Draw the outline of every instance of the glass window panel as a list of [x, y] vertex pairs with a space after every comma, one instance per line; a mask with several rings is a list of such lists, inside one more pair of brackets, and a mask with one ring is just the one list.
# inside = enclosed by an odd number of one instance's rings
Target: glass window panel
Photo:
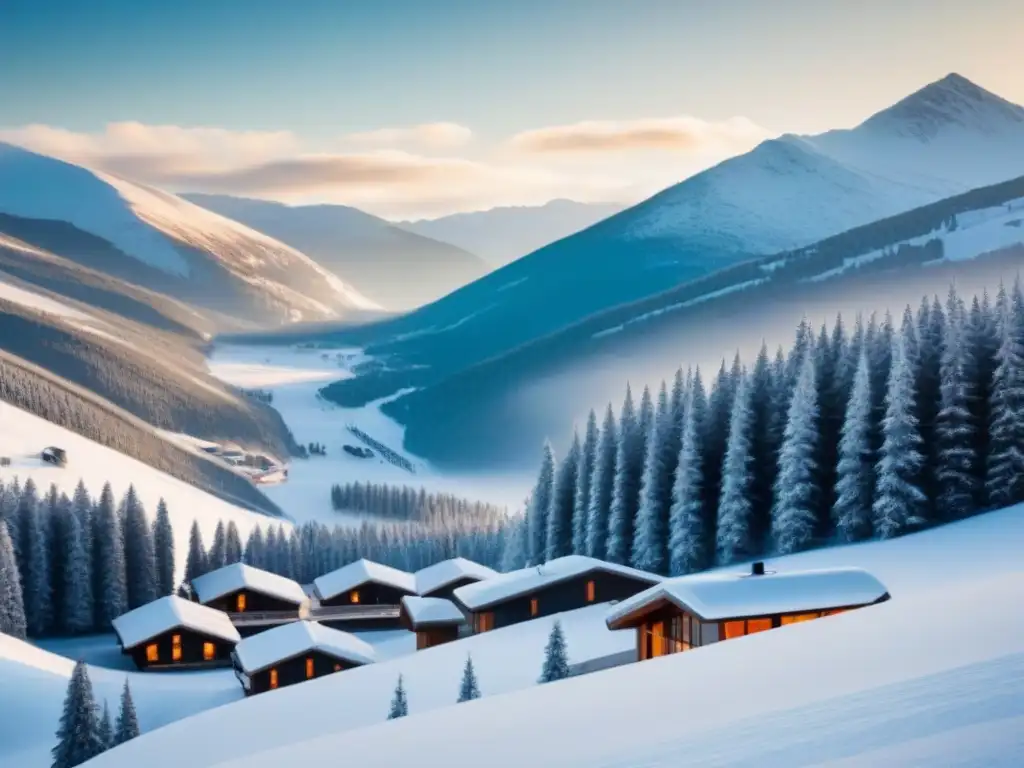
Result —
[[269, 672], [269, 687], [272, 689], [276, 689], [278, 686], [278, 671], [275, 669], [271, 669]]
[[214, 643], [210, 642], [204, 642], [203, 647], [203, 659], [208, 661], [215, 659], [215, 647]]
[[532, 598], [530, 601], [530, 615], [535, 616], [538, 614], [539, 608], [538, 598]]
[[350, 594], [350, 602], [353, 604], [360, 604], [360, 594], [358, 590], [353, 590]]
[[306, 678], [311, 679], [314, 675], [314, 662], [313, 658], [307, 658], [305, 662], [305, 670]]
[[818, 612], [811, 612], [813, 613], [808, 613], [786, 616], [781, 617], [781, 624], [784, 625], [803, 622], [819, 618], [821, 614]]
[[745, 622], [741, 620], [742, 621], [733, 621], [723, 622], [725, 639], [730, 639], [742, 636], [746, 634], [745, 627]]
[[586, 598], [588, 602], [594, 602], [596, 594], [595, 582], [591, 580], [586, 583]]
[[178, 661], [182, 658], [181, 636], [176, 634], [172, 636], [172, 661]]
[[772, 618], [760, 618], [758, 619], [749, 619], [747, 622], [747, 634], [752, 634], [758, 632], [769, 630], [772, 628]]
[[719, 641], [719, 622], [701, 622], [700, 640], [699, 645], [708, 645]]
[[149, 644], [146, 649], [146, 656], [147, 662], [153, 663], [159, 661], [159, 656], [158, 645], [154, 643], [155, 644]]
[[246, 609], [246, 594], [238, 594], [236, 601], [236, 612], [244, 612]]

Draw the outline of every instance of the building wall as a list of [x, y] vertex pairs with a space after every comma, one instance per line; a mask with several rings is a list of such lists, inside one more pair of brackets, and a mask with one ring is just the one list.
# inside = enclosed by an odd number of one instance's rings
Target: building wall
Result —
[[231, 613], [237, 612], [237, 596], [244, 593], [246, 600], [245, 612], [289, 611], [298, 616], [299, 607], [293, 603], [247, 589], [241, 589], [206, 603], [211, 608]]
[[[349, 669], [357, 666], [348, 661], [335, 658], [318, 651], [314, 651], [279, 663], [270, 668], [263, 670], [252, 675], [249, 694], [261, 693], [270, 690], [271, 669], [276, 669], [278, 677], [277, 684], [278, 688], [284, 687]], [[306, 658], [313, 658], [313, 678], [306, 678]]]
[[450, 626], [438, 627], [427, 629], [422, 629], [417, 631], [417, 650], [422, 650], [456, 640], [459, 638], [459, 629], [460, 625], [452, 625]]
[[[172, 629], [132, 649], [128, 653], [140, 670], [163, 668], [171, 669], [184, 666], [220, 666], [230, 663], [230, 656], [235, 643], [185, 629]], [[182, 654], [179, 661], [172, 661], [172, 637], [176, 634], [181, 635]], [[206, 641], [214, 644], [215, 653], [213, 661], [203, 660], [203, 646]], [[158, 652], [158, 662], [150, 663], [147, 659], [147, 647], [155, 642]]]
[[423, 595], [423, 597], [441, 598], [451, 600], [453, 599], [453, 592], [457, 589], [468, 584], [477, 583], [479, 579], [471, 577], [464, 577], [454, 582]]
[[[321, 601], [321, 605], [327, 607], [357, 605], [399, 605], [403, 596], [415, 594], [412, 592], [398, 589], [394, 587], [373, 583], [367, 583], [326, 600]], [[353, 602], [353, 592], [358, 592], [358, 603]]]

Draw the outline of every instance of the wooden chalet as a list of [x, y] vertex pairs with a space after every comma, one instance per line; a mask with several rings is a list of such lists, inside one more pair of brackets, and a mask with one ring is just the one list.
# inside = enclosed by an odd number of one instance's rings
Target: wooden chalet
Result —
[[313, 586], [313, 605], [309, 616], [331, 627], [349, 630], [392, 629], [398, 627], [399, 605], [403, 597], [416, 594], [415, 581], [413, 574], [370, 561], [361, 559], [315, 579]]
[[114, 619], [113, 626], [124, 654], [129, 655], [140, 670], [195, 668], [228, 665], [231, 652], [240, 639], [240, 635], [224, 612], [174, 596], [167, 596], [130, 611]]
[[466, 617], [454, 603], [447, 599], [434, 597], [405, 596], [401, 602], [399, 622], [403, 628], [416, 633], [418, 651], [458, 639], [462, 630], [466, 625]]
[[433, 564], [414, 573], [417, 594], [422, 597], [443, 598], [450, 601], [455, 590], [463, 586], [492, 578], [499, 575], [496, 571], [473, 561], [459, 557]]
[[318, 623], [302, 620], [279, 626], [245, 639], [238, 644], [231, 655], [232, 664], [247, 696], [302, 682], [375, 662], [375, 651], [370, 645], [348, 633], [329, 628]]
[[303, 610], [308, 604], [308, 598], [301, 585], [291, 579], [240, 563], [234, 563], [198, 577], [191, 582], [193, 594], [200, 603], [227, 613], [242, 635], [252, 634], [280, 624], [298, 620]]
[[635, 629], [637, 636], [637, 659], [642, 660], [698, 648], [713, 643], [804, 621], [816, 619], [888, 600], [890, 596], [885, 587], [872, 575], [861, 569], [845, 568], [784, 572], [766, 571], [762, 562], [755, 562], [748, 573], [718, 573], [669, 579], [617, 605], [605, 619], [609, 630]]
[[468, 617], [473, 632], [478, 633], [557, 613], [578, 609], [593, 604], [626, 599], [662, 581], [662, 577], [635, 569], [579, 555], [572, 555], [553, 560], [541, 565], [501, 574], [489, 579], [455, 589], [452, 598]]

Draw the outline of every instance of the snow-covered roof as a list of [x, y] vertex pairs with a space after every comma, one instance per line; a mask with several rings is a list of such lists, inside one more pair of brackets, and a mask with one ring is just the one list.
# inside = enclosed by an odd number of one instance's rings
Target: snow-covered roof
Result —
[[393, 587], [414, 594], [416, 590], [415, 578], [413, 574], [365, 559], [361, 559], [313, 580], [316, 590], [321, 600], [326, 600], [367, 583], [371, 582]]
[[465, 617], [461, 610], [451, 601], [443, 598], [412, 596], [404, 596], [401, 603], [402, 611], [408, 616], [410, 623], [414, 629], [431, 625], [446, 625], [464, 623]]
[[752, 575], [748, 572], [702, 574], [671, 579], [617, 604], [605, 619], [610, 628], [624, 628], [630, 617], [641, 615], [644, 609], [666, 601], [707, 620], [716, 620], [781, 614], [869, 604], [877, 601], [888, 593], [886, 587], [867, 571], [857, 568], [835, 568], [831, 569], [776, 572], [766, 571], [764, 575]]
[[616, 574], [652, 584], [662, 581], [662, 576], [580, 555], [571, 555], [550, 561], [540, 566], [534, 566], [498, 575], [490, 579], [461, 587], [453, 592], [454, 597], [467, 608], [474, 611], [519, 596], [528, 594], [557, 583], [597, 571]]
[[499, 574], [492, 569], [470, 560], [460, 557], [456, 557], [421, 569], [414, 574], [416, 582], [416, 590], [419, 595], [424, 595], [446, 586], [463, 578], [469, 578], [480, 581], [495, 577]]
[[171, 595], [163, 597], [128, 612], [114, 619], [112, 623], [124, 649], [130, 649], [169, 630], [179, 628], [188, 629], [230, 642], [239, 642], [240, 635], [224, 612]]
[[243, 588], [298, 605], [302, 604], [306, 599], [305, 593], [298, 583], [288, 578], [241, 563], [233, 563], [198, 577], [192, 581], [193, 590], [201, 603], [206, 603]]
[[294, 621], [245, 638], [235, 647], [234, 654], [238, 664], [246, 674], [253, 674], [282, 661], [315, 651], [358, 665], [373, 663], [376, 659], [375, 652], [372, 646], [349, 633], [333, 629], [312, 621]]

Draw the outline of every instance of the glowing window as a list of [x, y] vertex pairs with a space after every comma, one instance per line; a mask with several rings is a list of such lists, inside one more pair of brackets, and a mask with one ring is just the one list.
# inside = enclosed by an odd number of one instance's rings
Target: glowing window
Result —
[[594, 580], [589, 580], [586, 585], [586, 598], [587, 602], [592, 602], [595, 600], [596, 592], [596, 586]]
[[772, 620], [769, 618], [763, 618], [759, 619], [751, 619], [747, 621], [747, 634], [751, 634], [763, 631], [770, 630], [772, 627]]
[[243, 592], [243, 594], [238, 594], [236, 598], [236, 612], [244, 612], [246, 609], [246, 596]]
[[724, 634], [726, 639], [730, 639], [743, 636], [745, 633], [745, 622], [741, 620], [742, 621], [733, 621], [723, 622], [724, 628]]
[[147, 662], [154, 663], [159, 661], [159, 652], [157, 644], [153, 643], [146, 646], [146, 658]]
[[276, 689], [278, 686], [278, 671], [275, 669], [270, 669], [269, 672], [269, 685], [270, 689]]
[[214, 643], [210, 642], [203, 642], [203, 659], [207, 661], [213, 660], [215, 657], [216, 651]]
[[333, 668], [335, 672], [341, 671], [342, 668], [340, 664], [336, 663], [335, 663]]
[[820, 614], [816, 612], [812, 613], [808, 613], [781, 617], [781, 624], [784, 625], [803, 622], [819, 618]]
[[531, 598], [530, 603], [530, 616], [537, 616], [539, 609], [538, 598]]
[[311, 679], [314, 675], [314, 662], [313, 658], [307, 657], [305, 661], [305, 669], [306, 679]]
[[491, 630], [494, 626], [494, 618], [493, 613], [488, 612], [475, 615], [476, 631], [479, 633]]
[[172, 661], [181, 661], [182, 655], [181, 636], [177, 634], [172, 636]]
[[350, 594], [350, 602], [353, 604], [360, 604], [360, 594], [358, 590], [353, 590]]

